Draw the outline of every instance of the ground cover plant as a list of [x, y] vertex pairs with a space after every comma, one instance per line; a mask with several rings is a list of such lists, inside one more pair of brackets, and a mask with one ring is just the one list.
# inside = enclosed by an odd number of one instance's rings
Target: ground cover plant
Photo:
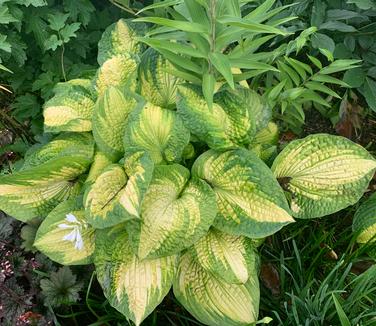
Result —
[[[335, 278], [343, 263], [338, 264], [320, 287], [311, 289], [327, 301], [317, 301], [304, 286], [304, 277], [293, 283], [300, 296], [289, 293], [294, 303], [292, 310], [275, 308], [259, 317], [260, 289], [258, 276], [262, 268], [259, 247], [263, 240], [296, 221], [301, 225], [307, 220], [334, 214], [358, 202], [368, 188], [376, 169], [376, 160], [366, 149], [342, 137], [320, 133], [291, 141], [277, 153], [278, 127], [272, 120], [272, 109], [295, 110], [299, 113], [305, 104], [315, 102], [324, 105], [323, 93], [334, 96], [335, 92], [325, 84], [348, 86], [330, 74], [357, 67], [359, 60], [337, 60], [324, 65], [315, 57], [306, 57], [310, 65], [295, 57], [315, 33], [314, 29], [304, 30], [298, 38], [278, 47], [274, 53], [260, 52], [252, 46], [288, 36], [282, 24], [290, 22], [293, 17], [276, 19], [285, 7], [273, 8], [274, 0], [255, 6], [233, 1], [169, 1], [144, 8], [145, 16], [136, 20], [120, 20], [105, 31], [98, 45], [98, 62], [100, 66], [93, 78], [74, 79], [55, 85], [53, 96], [44, 103], [44, 131], [52, 136], [28, 150], [19, 170], [0, 178], [0, 209], [28, 224], [37, 217], [44, 219], [36, 232], [34, 246], [54, 261], [64, 265], [84, 265], [94, 263], [96, 276], [110, 305], [138, 326], [162, 302], [171, 288], [177, 300], [201, 323], [209, 325], [246, 325], [270, 321], [269, 316], [283, 322], [300, 323], [299, 316], [311, 315], [314, 324], [318, 319], [344, 322], [343, 310], [348, 311], [352, 301], [359, 308], [369, 307], [360, 293], [371, 293], [373, 269], [351, 282], [353, 300], [343, 301], [337, 289], [343, 288], [349, 272], [335, 284]], [[374, 196], [361, 204], [355, 215], [353, 227], [354, 236], [364, 248], [372, 247], [374, 236]], [[375, 315], [350, 314], [351, 321]], [[54, 275], [41, 286], [47, 294]], [[268, 76], [270, 84], [260, 84], [263, 76]], [[297, 262], [302, 261], [293, 243]], [[327, 290], [326, 285], [331, 282], [334, 290]], [[271, 249], [264, 243], [261, 252]], [[304, 274], [300, 263], [298, 274]]]

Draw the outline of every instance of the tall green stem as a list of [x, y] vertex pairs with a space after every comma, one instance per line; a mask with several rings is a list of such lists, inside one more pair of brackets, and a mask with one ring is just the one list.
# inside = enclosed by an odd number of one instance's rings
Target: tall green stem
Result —
[[[217, 0], [210, 0], [209, 14], [210, 24], [210, 52], [214, 52], [216, 44], [215, 45], [216, 35], [216, 8]], [[212, 65], [210, 61], [209, 62], [209, 72], [212, 73]]]

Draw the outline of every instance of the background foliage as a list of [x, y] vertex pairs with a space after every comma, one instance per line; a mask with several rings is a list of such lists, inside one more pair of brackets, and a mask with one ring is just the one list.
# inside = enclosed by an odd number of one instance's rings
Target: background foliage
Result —
[[11, 102], [12, 116], [20, 122], [29, 122], [33, 134], [41, 133], [42, 122], [41, 113], [41, 103], [51, 97], [52, 89], [57, 82], [79, 77], [91, 76], [96, 68], [97, 44], [105, 28], [123, 14], [119, 9], [103, 1], [75, 0], [65, 0], [61, 1], [49, 0], [24, 0], [8, 1], [0, 1], [0, 56], [1, 64], [14, 73], [3, 71], [0, 75], [0, 79], [5, 86], [12, 91], [13, 95], [2, 93]]

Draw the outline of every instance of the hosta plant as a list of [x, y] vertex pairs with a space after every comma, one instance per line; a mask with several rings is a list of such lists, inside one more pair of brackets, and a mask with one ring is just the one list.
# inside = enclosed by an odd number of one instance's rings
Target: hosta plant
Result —
[[54, 97], [44, 105], [45, 131], [56, 135], [49, 143], [31, 148], [25, 158], [24, 166], [19, 172], [0, 178], [0, 209], [25, 222], [38, 216], [44, 218], [36, 236], [35, 246], [53, 260], [65, 265], [94, 263], [98, 280], [109, 303], [138, 325], [154, 310], [172, 288], [176, 297], [191, 314], [206, 325], [249, 325], [257, 322], [260, 296], [258, 277], [259, 261], [256, 245], [257, 241], [276, 232], [296, 218], [314, 218], [333, 213], [357, 202], [365, 190], [376, 169], [376, 160], [363, 148], [344, 138], [321, 134], [290, 142], [275, 159], [271, 168], [261, 159], [272, 161], [278, 132], [276, 125], [270, 122], [270, 110], [258, 92], [236, 84], [234, 88], [220, 87], [213, 97], [213, 103], [208, 105], [200, 87], [183, 81], [168, 72], [171, 65], [161, 54], [138, 43], [136, 38], [144, 32], [142, 26], [121, 20], [106, 31], [99, 45], [99, 68], [94, 80], [71, 80], [56, 87]]
[[[353, 230], [356, 235], [356, 241], [361, 245], [368, 243], [374, 243], [376, 240], [376, 192], [360, 205], [354, 216], [353, 223]], [[376, 250], [373, 245], [373, 249], [367, 253], [376, 260]]]

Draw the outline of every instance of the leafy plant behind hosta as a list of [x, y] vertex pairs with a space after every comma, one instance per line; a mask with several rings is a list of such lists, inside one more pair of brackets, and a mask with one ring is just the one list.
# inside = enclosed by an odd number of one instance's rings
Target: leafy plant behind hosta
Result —
[[[94, 263], [98, 279], [110, 304], [138, 325], [158, 306], [172, 287], [177, 298], [194, 317], [207, 325], [250, 325], [257, 322], [260, 296], [258, 279], [259, 261], [254, 239], [261, 239], [274, 233], [297, 218], [312, 218], [332, 213], [355, 203], [363, 194], [376, 168], [376, 161], [365, 149], [343, 138], [327, 135], [314, 135], [290, 143], [275, 159], [272, 170], [267, 166], [277, 153], [278, 128], [271, 120], [271, 110], [265, 98], [249, 88], [247, 83], [237, 84], [223, 65], [225, 57], [216, 52], [207, 63], [213, 65], [211, 72], [195, 72], [204, 81], [204, 88], [193, 84], [189, 75], [169, 73], [180, 59], [185, 62], [187, 69], [196, 69], [197, 65], [169, 50], [157, 52], [138, 43], [144, 27], [121, 20], [105, 32], [99, 46], [99, 69], [93, 80], [77, 80], [57, 85], [54, 97], [45, 104], [45, 130], [55, 135], [49, 143], [31, 148], [20, 171], [0, 178], [0, 209], [23, 221], [38, 217], [44, 218], [36, 237], [35, 246], [53, 260], [66, 265]], [[240, 6], [229, 7], [226, 0], [220, 9], [223, 24], [228, 27], [219, 33], [222, 43], [248, 35], [241, 27], [273, 34], [283, 33], [269, 22], [262, 24], [274, 14], [268, 12], [274, 2], [269, 1], [240, 19]], [[178, 18], [188, 11], [198, 13], [192, 23], [181, 22], [180, 26], [194, 42], [206, 44], [207, 40], [191, 29], [203, 30], [210, 13], [196, 1], [176, 1], [176, 14]], [[234, 67], [259, 65], [243, 58]], [[167, 42], [171, 49], [187, 49], [182, 43]], [[218, 77], [216, 88], [211, 73], [223, 75], [229, 86]], [[168, 20], [148, 20], [169, 25]], [[204, 56], [197, 49], [192, 55]]]

